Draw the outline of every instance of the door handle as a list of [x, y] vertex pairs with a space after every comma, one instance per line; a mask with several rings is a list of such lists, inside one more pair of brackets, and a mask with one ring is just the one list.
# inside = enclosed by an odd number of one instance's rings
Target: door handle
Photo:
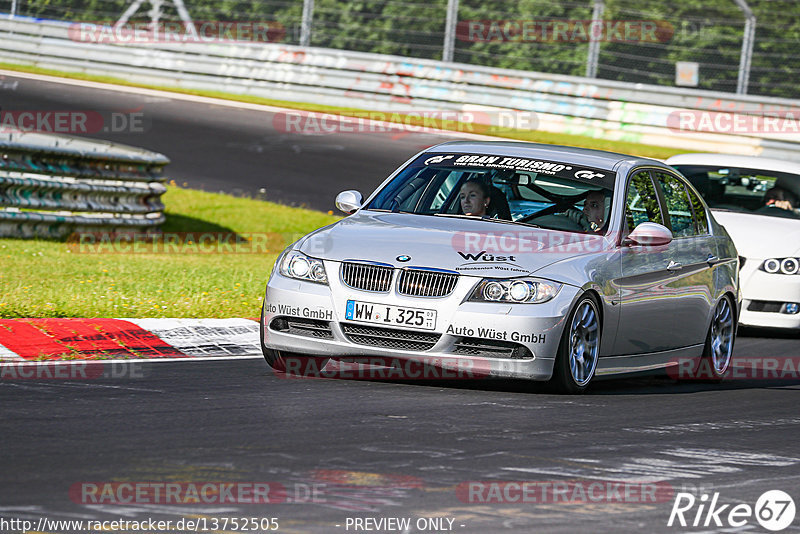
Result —
[[668, 272], [669, 271], [678, 271], [682, 268], [682, 264], [671, 260], [667, 267]]
[[720, 258], [719, 257], [712, 254], [708, 254], [707, 260], [706, 260], [709, 265], [713, 265], [720, 262]]

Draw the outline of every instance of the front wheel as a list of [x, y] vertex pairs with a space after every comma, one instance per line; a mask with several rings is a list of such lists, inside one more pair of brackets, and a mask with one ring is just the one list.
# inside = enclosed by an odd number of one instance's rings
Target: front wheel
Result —
[[321, 372], [329, 358], [323, 358], [279, 351], [267, 348], [264, 343], [265, 339], [265, 329], [264, 306], [263, 304], [259, 323], [260, 337], [262, 354], [268, 366], [278, 373], [285, 373], [298, 376], [315, 378], [321, 376]]
[[598, 361], [601, 335], [601, 322], [597, 301], [591, 295], [584, 295], [573, 309], [568, 318], [560, 344], [556, 358], [552, 382], [559, 392], [571, 394], [583, 393], [588, 387], [594, 376]]

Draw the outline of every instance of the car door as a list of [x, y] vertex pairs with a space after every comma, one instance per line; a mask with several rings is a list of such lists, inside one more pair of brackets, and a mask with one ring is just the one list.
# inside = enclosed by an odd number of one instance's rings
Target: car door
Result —
[[702, 343], [705, 339], [709, 311], [713, 301], [713, 266], [718, 262], [714, 240], [708, 230], [708, 222], [704, 207], [692, 189], [684, 179], [664, 171], [655, 171], [653, 176], [663, 198], [667, 225], [673, 233], [673, 241], [669, 247], [669, 261], [672, 266], [673, 279], [669, 284], [672, 294], [667, 301], [677, 312], [672, 319], [678, 346], [687, 346]]
[[[668, 269], [672, 254], [669, 245], [653, 246], [627, 245], [621, 247], [621, 277], [617, 281], [619, 292], [620, 318], [614, 349], [615, 355], [642, 354], [667, 350], [675, 347], [675, 336], [672, 321], [674, 311], [664, 299], [672, 290], [670, 286], [676, 276]], [[649, 169], [635, 170], [627, 183], [623, 227], [622, 241], [641, 222], [651, 222], [666, 225], [661, 201]]]

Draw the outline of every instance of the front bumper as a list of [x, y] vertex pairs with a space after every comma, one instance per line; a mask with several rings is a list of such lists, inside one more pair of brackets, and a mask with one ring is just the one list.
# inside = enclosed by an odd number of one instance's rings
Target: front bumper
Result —
[[800, 329], [800, 313], [790, 314], [781, 312], [785, 303], [800, 303], [800, 275], [790, 275], [767, 273], [759, 269], [764, 260], [747, 258], [741, 272], [741, 281], [743, 300], [739, 324], [747, 326], [794, 329]]
[[[264, 330], [264, 345], [267, 349], [305, 355], [341, 359], [373, 357], [416, 361], [426, 364], [437, 361], [456, 362], [459, 368], [479, 370], [475, 376], [506, 377], [547, 380], [552, 376], [554, 361], [567, 315], [580, 290], [565, 284], [553, 300], [542, 304], [511, 304], [462, 302], [481, 278], [462, 275], [454, 293], [445, 298], [419, 298], [403, 296], [396, 293], [378, 294], [351, 289], [333, 279], [330, 286], [290, 279], [275, 273], [267, 286], [262, 322]], [[408, 350], [377, 345], [354, 341], [355, 336], [345, 331], [348, 325], [377, 329], [379, 325], [345, 320], [346, 301], [350, 299], [385, 304], [437, 310], [437, 320], [435, 330], [392, 329], [404, 332], [428, 334], [434, 340], [427, 350]], [[522, 347], [528, 350], [517, 352], [515, 357], [496, 357], [483, 353], [471, 355], [460, 352], [464, 340], [478, 339]], [[295, 318], [328, 324], [330, 331], [322, 338], [281, 331], [274, 326], [283, 318]], [[337, 273], [338, 264], [326, 265], [328, 273]]]

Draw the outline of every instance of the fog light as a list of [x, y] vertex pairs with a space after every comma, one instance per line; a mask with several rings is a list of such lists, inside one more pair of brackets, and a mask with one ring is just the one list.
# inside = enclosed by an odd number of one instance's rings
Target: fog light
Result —
[[800, 310], [800, 304], [798, 303], [786, 303], [783, 308], [783, 312], [787, 314], [797, 314]]

